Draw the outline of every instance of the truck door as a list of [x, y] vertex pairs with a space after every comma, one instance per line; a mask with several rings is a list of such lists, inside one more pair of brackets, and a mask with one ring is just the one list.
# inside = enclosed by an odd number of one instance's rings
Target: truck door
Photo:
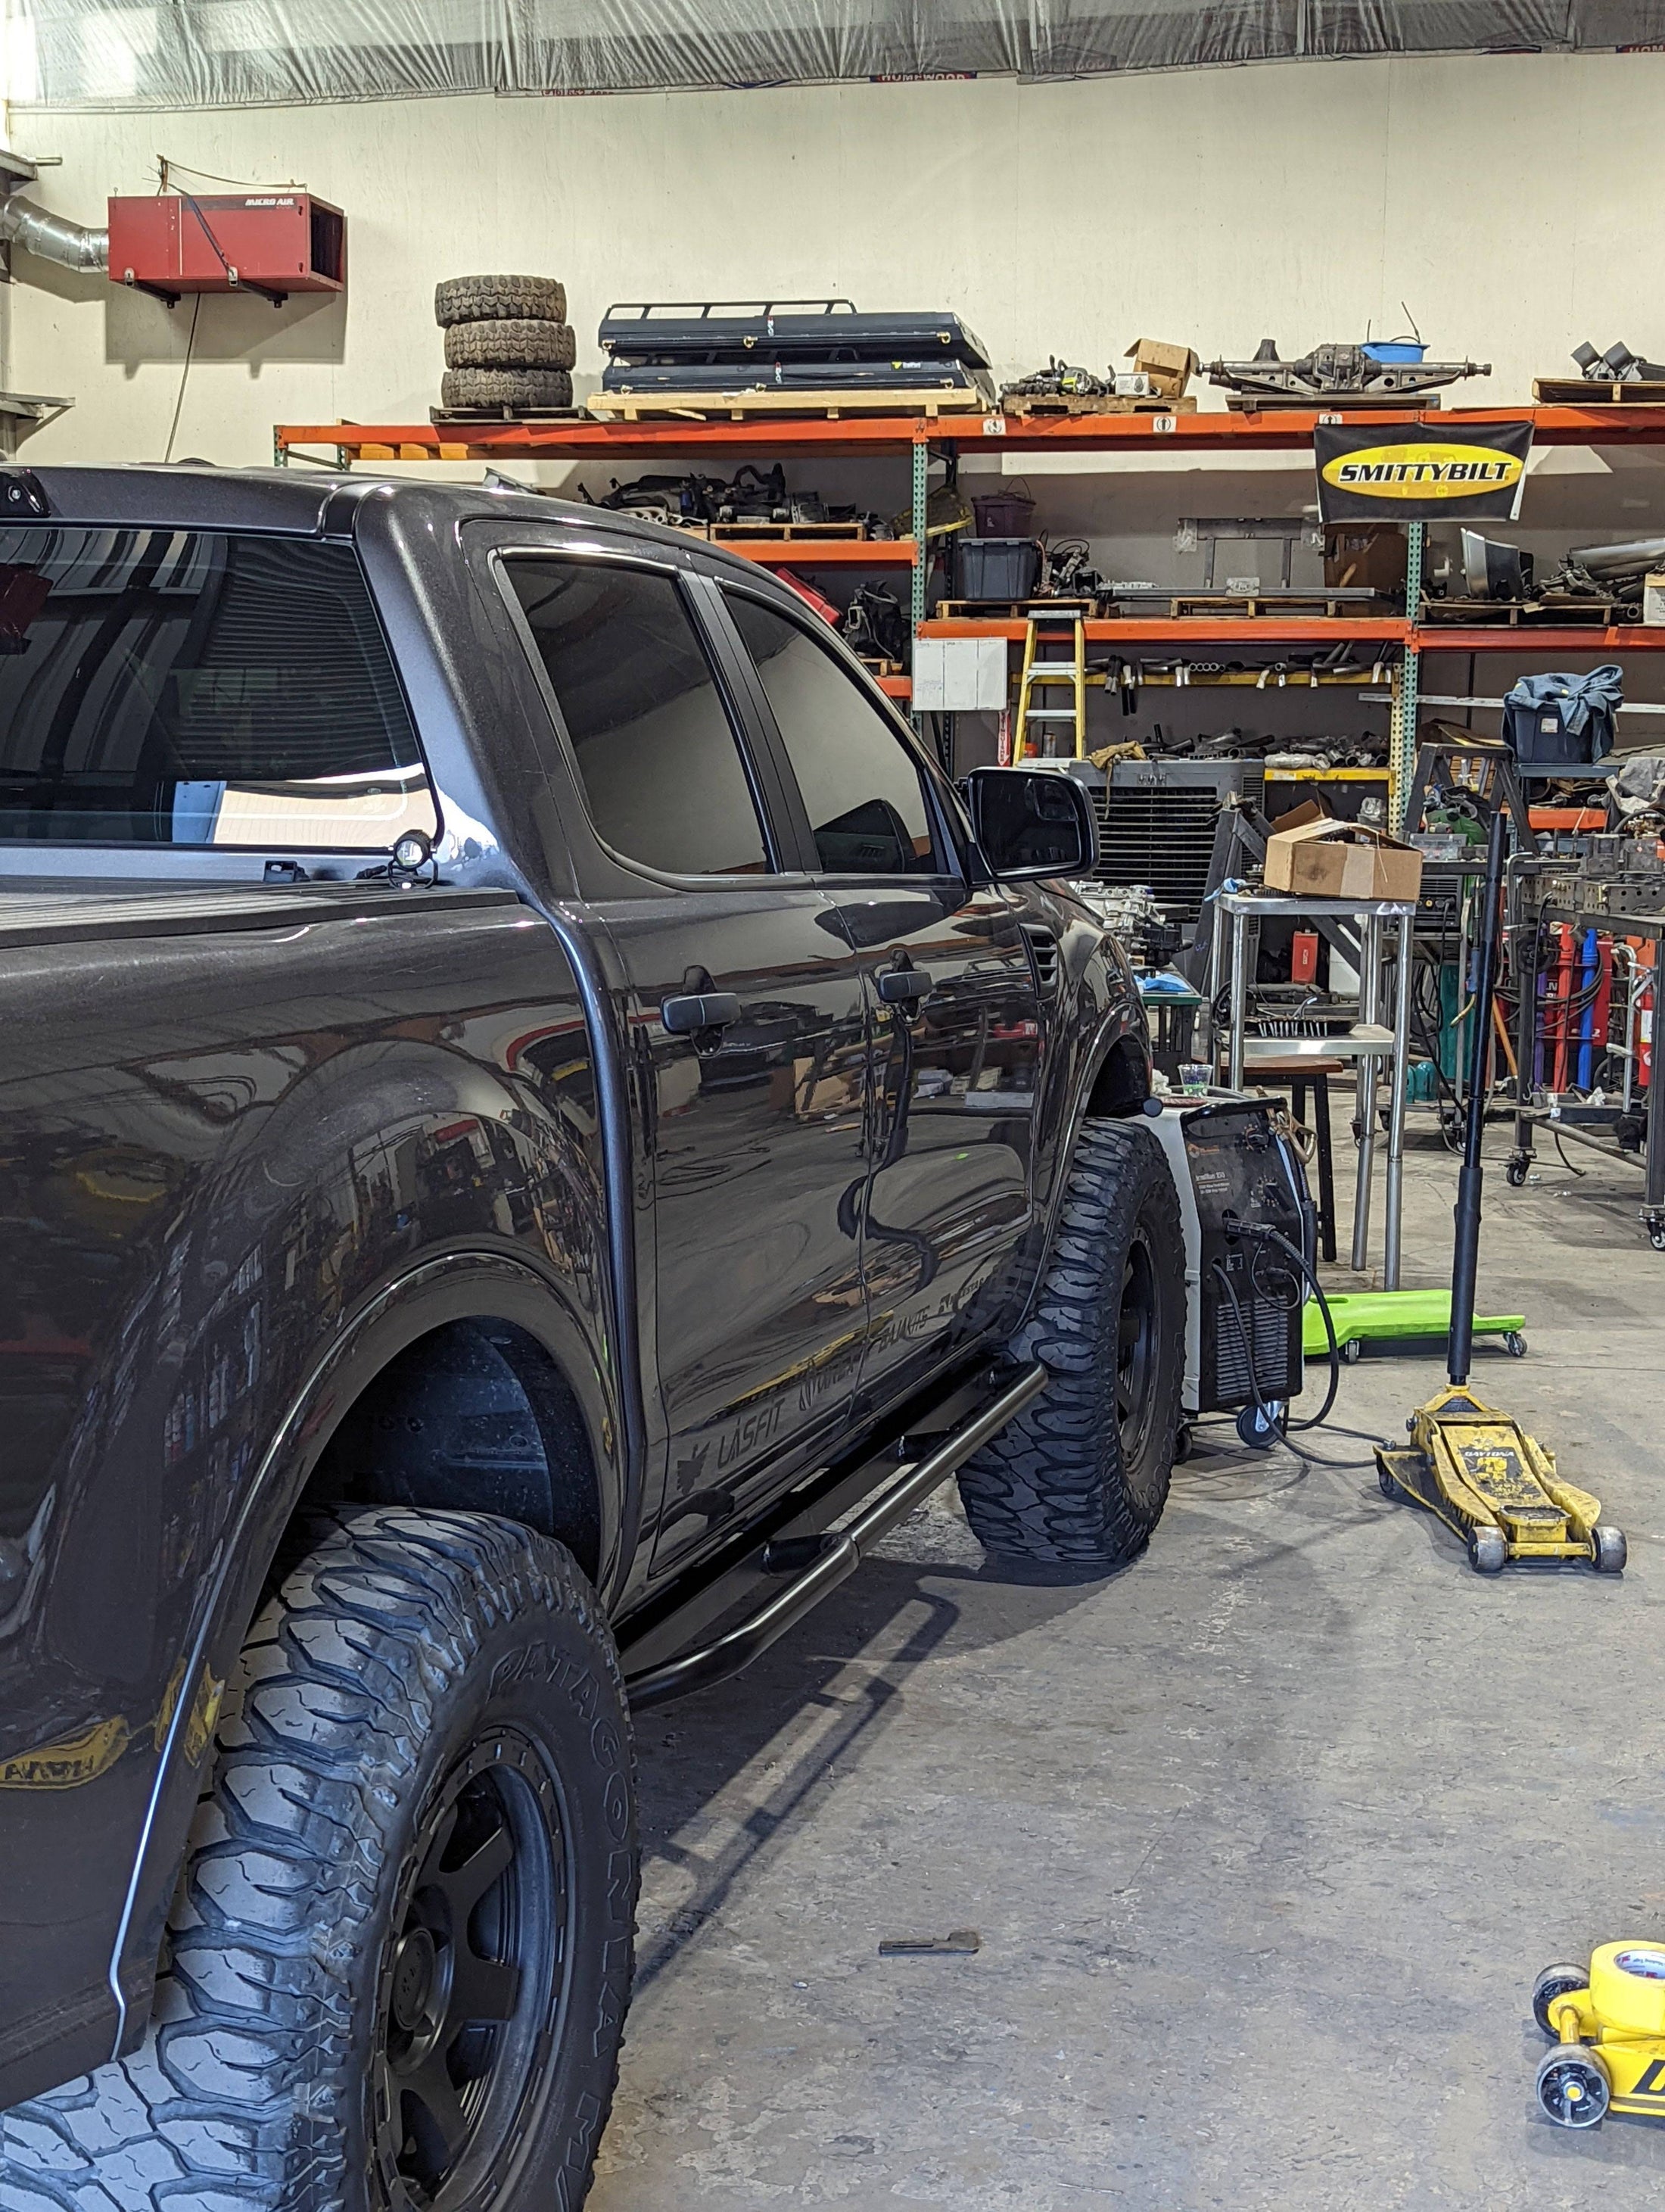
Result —
[[712, 641], [697, 616], [706, 586], [672, 570], [602, 555], [544, 557], [515, 552], [501, 562], [554, 695], [564, 754], [586, 823], [568, 823], [569, 841], [596, 840], [590, 918], [607, 930], [622, 972], [653, 1185], [656, 1263], [643, 1316], [644, 1350], [657, 1369], [668, 1465], [653, 1562], [656, 1573], [713, 1543], [767, 1491], [828, 1455], [851, 1416], [862, 1347], [864, 1304], [859, 1254], [867, 1020], [860, 960], [826, 894], [781, 846], [769, 766], [747, 744], [726, 632]]
[[1020, 900], [999, 888], [972, 889], [952, 848], [941, 805], [912, 749], [862, 684], [813, 629], [737, 587], [724, 596], [768, 706], [818, 881], [855, 953], [867, 993], [872, 1052], [867, 1179], [863, 1198], [863, 1266], [871, 1308], [862, 1396], [885, 1396], [942, 1359], [957, 1335], [982, 1328], [990, 1303], [1010, 1296], [1010, 1260], [1031, 1218], [1032, 1127], [1042, 1042], [1036, 976], [1048, 949], [1026, 939]]

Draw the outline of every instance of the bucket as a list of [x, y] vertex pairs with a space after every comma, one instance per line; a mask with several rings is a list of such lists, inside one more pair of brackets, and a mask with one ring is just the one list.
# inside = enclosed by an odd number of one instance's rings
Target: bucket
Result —
[[1036, 501], [1025, 493], [1013, 489], [973, 497], [972, 503], [975, 517], [976, 535], [982, 538], [1019, 538], [1031, 536]]

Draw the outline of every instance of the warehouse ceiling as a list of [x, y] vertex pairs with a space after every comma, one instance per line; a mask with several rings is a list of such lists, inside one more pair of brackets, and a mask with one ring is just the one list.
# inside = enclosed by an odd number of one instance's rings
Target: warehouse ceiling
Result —
[[1203, 6], [1188, 0], [5, 0], [7, 94], [15, 105], [54, 108], [177, 108], [385, 98], [480, 90], [512, 95], [989, 74], [1046, 78], [1301, 58], [1468, 50], [1589, 51], [1665, 41], [1665, 0], [1218, 0]]

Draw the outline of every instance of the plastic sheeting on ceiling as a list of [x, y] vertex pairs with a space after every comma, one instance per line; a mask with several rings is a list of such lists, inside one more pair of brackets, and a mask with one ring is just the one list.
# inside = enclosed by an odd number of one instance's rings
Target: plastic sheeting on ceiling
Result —
[[485, 92], [529, 95], [980, 74], [1045, 78], [1310, 57], [1468, 50], [1581, 51], [1665, 41], [1665, 0], [1215, 0], [1206, 6], [1192, 0], [4, 0], [8, 95], [15, 106], [92, 109], [206, 107]]

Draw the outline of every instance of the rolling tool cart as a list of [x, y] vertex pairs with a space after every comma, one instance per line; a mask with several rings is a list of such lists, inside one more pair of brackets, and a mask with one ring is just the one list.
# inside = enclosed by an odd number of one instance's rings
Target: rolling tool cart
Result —
[[1377, 1449], [1376, 1458], [1381, 1490], [1431, 1511], [1464, 1540], [1476, 1571], [1496, 1574], [1510, 1561], [1585, 1561], [1601, 1573], [1623, 1571], [1626, 1541], [1619, 1529], [1602, 1522], [1601, 1501], [1559, 1476], [1554, 1457], [1511, 1416], [1485, 1405], [1468, 1389], [1480, 1232], [1486, 1068], [1493, 1006], [1506, 824], [1500, 810], [1491, 822], [1479, 939], [1463, 1163], [1459, 1178], [1448, 1354], [1449, 1387], [1409, 1417], [1410, 1445], [1403, 1449]]

